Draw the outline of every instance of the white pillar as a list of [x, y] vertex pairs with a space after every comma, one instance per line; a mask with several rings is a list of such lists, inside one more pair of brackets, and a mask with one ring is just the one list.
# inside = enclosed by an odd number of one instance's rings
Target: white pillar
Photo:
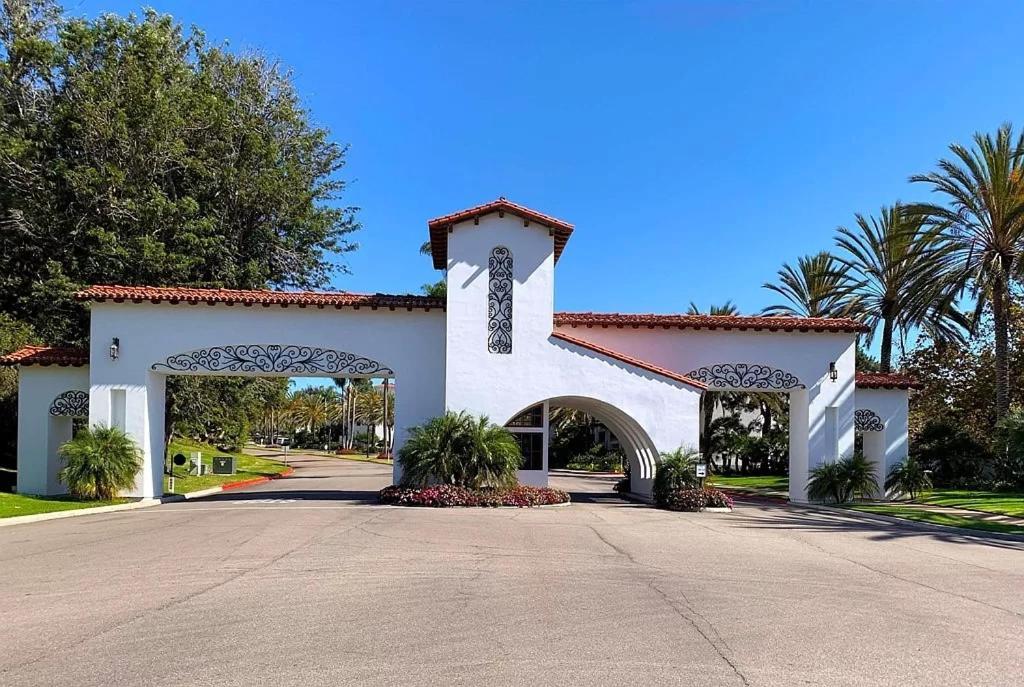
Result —
[[[100, 424], [120, 428], [135, 441], [142, 455], [142, 467], [136, 478], [135, 486], [123, 495], [132, 497], [151, 498], [162, 496], [162, 466], [161, 459], [163, 448], [163, 397], [164, 383], [162, 375], [147, 373], [146, 382], [139, 384], [95, 384], [90, 387], [90, 425]], [[159, 427], [152, 428], [154, 418], [159, 422]]]
[[789, 414], [789, 496], [791, 501], [803, 503], [808, 501], [806, 489], [808, 480], [810, 435], [809, 414], [810, 409], [808, 390], [800, 388], [790, 390], [789, 396], [790, 405]]
[[886, 435], [886, 431], [869, 431], [862, 434], [863, 442], [863, 452], [866, 459], [875, 462], [876, 466], [875, 470], [875, 474], [880, 490], [876, 497], [881, 498], [885, 497], [885, 480], [888, 469], [886, 455], [886, 443], [885, 439]]

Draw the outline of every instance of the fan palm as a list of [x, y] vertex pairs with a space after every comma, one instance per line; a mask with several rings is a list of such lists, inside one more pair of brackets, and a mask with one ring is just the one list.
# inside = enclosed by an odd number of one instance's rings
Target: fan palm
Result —
[[857, 300], [859, 314], [869, 329], [867, 340], [868, 345], [881, 327], [880, 372], [891, 372], [893, 336], [897, 329], [905, 336], [909, 328], [924, 327], [937, 340], [961, 340], [969, 321], [953, 307], [948, 281], [950, 266], [950, 248], [939, 232], [930, 227], [922, 215], [908, 212], [899, 202], [891, 206], [883, 206], [878, 217], [856, 214], [857, 229], [839, 227], [836, 243], [847, 254], [837, 259], [848, 269], [853, 284], [851, 293]]
[[98, 425], [81, 430], [72, 440], [60, 446], [58, 453], [64, 465], [59, 474], [61, 481], [65, 483], [72, 495], [81, 498], [107, 500], [114, 498], [121, 491], [131, 488], [134, 484], [136, 475], [142, 467], [141, 452], [132, 438], [119, 428]]
[[942, 228], [951, 245], [950, 261], [959, 274], [961, 285], [971, 284], [978, 314], [987, 302], [991, 302], [993, 316], [995, 345], [996, 411], [997, 419], [1005, 416], [1009, 408], [1008, 363], [1009, 307], [1011, 283], [1022, 274], [1022, 252], [1024, 248], [1024, 135], [1014, 136], [1011, 124], [1003, 124], [994, 138], [988, 134], [975, 133], [973, 149], [957, 144], [950, 145], [952, 159], [941, 159], [935, 172], [911, 176], [910, 181], [929, 184], [932, 191], [943, 197], [949, 205], [919, 204], [913, 210], [925, 214], [933, 225]]
[[767, 306], [762, 312], [767, 315], [778, 315], [804, 317], [843, 317], [855, 315], [857, 302], [852, 293], [857, 284], [850, 279], [848, 267], [825, 251], [816, 255], [799, 257], [795, 268], [787, 263], [778, 271], [778, 283], [764, 283], [763, 287], [784, 296], [788, 303]]
[[411, 429], [409, 437], [400, 450], [398, 459], [403, 469], [402, 484], [408, 486], [423, 486], [435, 481], [471, 488], [513, 486], [516, 481], [516, 472], [522, 459], [518, 443], [510, 432], [489, 422], [486, 417], [476, 418], [464, 411], [457, 413], [450, 411], [419, 426]]

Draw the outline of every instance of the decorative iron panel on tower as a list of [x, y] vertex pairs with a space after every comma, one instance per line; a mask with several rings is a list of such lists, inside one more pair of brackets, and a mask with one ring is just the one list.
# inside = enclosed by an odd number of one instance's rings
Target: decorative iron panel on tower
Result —
[[513, 258], [509, 249], [501, 245], [492, 249], [489, 261], [488, 322], [488, 352], [498, 354], [510, 354], [512, 350], [513, 279]]

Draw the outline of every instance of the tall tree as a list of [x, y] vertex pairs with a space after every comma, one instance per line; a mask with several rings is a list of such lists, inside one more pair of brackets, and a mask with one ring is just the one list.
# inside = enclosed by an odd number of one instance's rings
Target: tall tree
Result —
[[698, 305], [693, 301], [691, 301], [687, 310], [687, 314], [699, 315], [703, 314], [712, 315], [719, 315], [730, 316], [739, 315], [739, 308], [729, 300], [720, 305], [711, 305], [707, 311], [702, 311]]
[[949, 147], [953, 159], [940, 159], [937, 171], [912, 176], [910, 181], [928, 184], [948, 204], [921, 204], [914, 209], [928, 216], [933, 224], [943, 229], [952, 247], [952, 260], [962, 284], [970, 286], [977, 303], [976, 315], [990, 301], [994, 321], [996, 419], [1006, 416], [1010, 405], [1008, 360], [1009, 308], [1012, 282], [1021, 276], [1024, 245], [1024, 135], [1014, 135], [1011, 124], [1003, 124], [995, 135], [976, 133], [972, 149], [955, 143]]
[[87, 338], [86, 309], [69, 298], [73, 291], [89, 283], [204, 285], [243, 288], [277, 286], [322, 287], [338, 267], [337, 255], [356, 248], [349, 238], [358, 227], [353, 210], [340, 202], [346, 184], [338, 175], [345, 162], [345, 148], [330, 140], [328, 131], [312, 124], [286, 70], [259, 54], [238, 55], [208, 44], [198, 29], [186, 30], [171, 18], [148, 10], [142, 17], [107, 14], [95, 19], [66, 19], [50, 0], [5, 0], [0, 15], [0, 264], [0, 309], [30, 324], [49, 343], [78, 343]]
[[955, 309], [948, 279], [951, 253], [949, 245], [938, 231], [930, 228], [922, 215], [909, 212], [898, 202], [890, 206], [882, 206], [877, 217], [855, 214], [856, 228], [839, 227], [836, 244], [846, 253], [837, 259], [847, 267], [853, 284], [850, 294], [858, 302], [858, 314], [869, 328], [867, 345], [881, 328], [880, 371], [891, 372], [894, 333], [904, 336], [913, 328], [924, 327], [937, 340], [961, 340], [969, 322]]
[[826, 251], [815, 255], [799, 257], [795, 268], [787, 263], [778, 271], [778, 283], [766, 283], [762, 286], [783, 296], [789, 302], [769, 306], [762, 310], [763, 314], [805, 317], [843, 317], [853, 315], [857, 309], [857, 302], [851, 295], [855, 285], [849, 277], [849, 268], [838, 261]]

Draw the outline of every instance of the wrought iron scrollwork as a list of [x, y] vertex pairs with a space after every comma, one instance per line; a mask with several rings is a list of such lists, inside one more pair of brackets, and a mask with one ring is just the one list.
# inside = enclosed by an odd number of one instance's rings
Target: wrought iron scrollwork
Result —
[[488, 352], [498, 354], [510, 354], [512, 350], [513, 281], [513, 257], [508, 248], [500, 246], [492, 249], [489, 261], [488, 322]]
[[49, 409], [49, 414], [53, 416], [78, 418], [81, 417], [88, 417], [89, 413], [89, 392], [80, 390], [68, 390], [57, 396], [52, 403]]
[[854, 419], [855, 430], [864, 432], [869, 431], [875, 432], [884, 430], [884, 424], [879, 416], [871, 410], [867, 409], [856, 409]]
[[804, 387], [795, 375], [766, 365], [742, 363], [728, 363], [702, 367], [689, 372], [686, 376], [706, 384], [711, 388], [763, 389], [784, 390]]
[[200, 349], [168, 357], [164, 362], [154, 364], [151, 369], [175, 372], [268, 373], [394, 376], [394, 372], [377, 361], [346, 352], [316, 347], [292, 345], [227, 345]]

